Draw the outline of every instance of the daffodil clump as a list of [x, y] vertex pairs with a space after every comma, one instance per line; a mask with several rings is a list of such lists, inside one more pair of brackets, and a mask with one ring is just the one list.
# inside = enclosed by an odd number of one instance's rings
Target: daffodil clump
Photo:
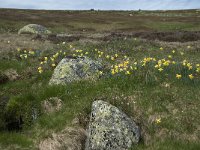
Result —
[[[173, 50], [164, 57], [166, 58], [148, 57], [144, 57], [143, 59], [137, 60], [134, 58], [132, 59], [125, 55], [122, 55], [115, 52], [103, 51], [96, 48], [92, 50], [76, 49], [73, 45], [69, 45], [64, 42], [60, 44], [65, 50], [60, 50], [56, 52], [52, 55], [43, 56], [39, 56], [40, 63], [38, 67], [38, 73], [42, 73], [46, 70], [53, 70], [62, 59], [67, 56], [80, 57], [89, 57], [96, 60], [101, 61], [107, 69], [106, 71], [104, 70], [100, 71], [99, 74], [102, 75], [107, 72], [113, 76], [122, 74], [130, 76], [131, 75], [139, 76], [144, 75], [148, 73], [154, 74], [156, 76], [162, 76], [172, 78], [174, 78], [178, 80], [187, 78], [190, 80], [194, 80], [199, 78], [200, 72], [200, 64], [196, 64], [189, 61], [185, 59], [181, 60], [176, 59], [176, 56], [180, 56], [179, 58], [184, 56], [183, 50], [177, 51], [179, 50]], [[21, 59], [26, 59], [32, 56], [36, 56], [35, 51], [31, 50], [27, 50], [18, 48], [17, 50], [19, 53]], [[165, 51], [165, 48], [161, 47], [160, 46], [159, 51], [161, 52]], [[187, 49], [191, 49], [191, 46], [187, 46]]]
[[36, 54], [34, 50], [30, 49], [26, 50], [27, 49], [23, 49], [17, 48], [17, 52], [19, 53], [19, 57], [22, 59], [28, 59], [26, 58], [36, 56]]

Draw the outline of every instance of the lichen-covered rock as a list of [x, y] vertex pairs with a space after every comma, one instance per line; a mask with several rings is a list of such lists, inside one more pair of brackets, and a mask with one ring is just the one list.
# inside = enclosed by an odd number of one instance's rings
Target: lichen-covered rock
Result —
[[49, 84], [64, 84], [69, 83], [74, 81], [78, 81], [82, 79], [94, 79], [98, 78], [99, 74], [99, 70], [103, 69], [102, 68], [102, 65], [98, 62], [91, 59], [87, 57], [69, 57], [61, 60], [61, 61], [55, 69], [51, 79], [50, 80]]
[[49, 137], [40, 142], [39, 146], [39, 150], [81, 150], [83, 149], [85, 144], [86, 134], [85, 130], [81, 128], [76, 128], [68, 127], [64, 130], [60, 132], [62, 133], [54, 133]]
[[35, 24], [30, 24], [28, 25], [27, 25], [22, 28], [18, 31], [18, 34], [49, 34], [52, 32], [50, 31], [45, 27], [41, 25]]
[[122, 112], [116, 107], [106, 102], [102, 101], [95, 101], [92, 106], [92, 110], [90, 118], [88, 133], [88, 138], [87, 138], [85, 150], [128, 150], [132, 145], [137, 143], [139, 142], [140, 134], [139, 128], [127, 115]]

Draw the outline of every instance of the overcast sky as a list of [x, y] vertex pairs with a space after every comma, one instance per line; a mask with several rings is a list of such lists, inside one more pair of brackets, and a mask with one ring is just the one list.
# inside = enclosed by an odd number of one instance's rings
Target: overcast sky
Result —
[[132, 10], [143, 9], [147, 10], [168, 9], [193, 9], [200, 8], [200, 0], [0, 0], [0, 8], [12, 8], [33, 9], [54, 9], [61, 10], [59, 9], [68, 10], [80, 10], [85, 9], [87, 10], [92, 8], [96, 9], [109, 10]]

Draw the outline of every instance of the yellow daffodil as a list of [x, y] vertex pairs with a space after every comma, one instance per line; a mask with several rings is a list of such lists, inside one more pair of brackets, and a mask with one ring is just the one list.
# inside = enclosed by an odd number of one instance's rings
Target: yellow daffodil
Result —
[[41, 70], [37, 71], [41, 74], [43, 71], [44, 70]]
[[29, 54], [34, 55], [36, 53], [33, 51], [29, 51]]
[[172, 53], [175, 53], [175, 50], [173, 50]]
[[55, 67], [57, 65], [53, 64], [52, 63], [52, 67]]
[[107, 55], [106, 58], [109, 59], [110, 57], [111, 56]]
[[126, 74], [129, 75], [131, 74], [130, 71], [126, 71]]
[[161, 123], [161, 118], [157, 118], [155, 121], [157, 125], [158, 124]]
[[163, 50], [163, 47], [160, 47], [160, 50]]
[[115, 58], [113, 57], [111, 57], [111, 60], [115, 60]]
[[90, 53], [86, 52], [85, 51], [85, 55], [88, 55]]
[[48, 57], [44, 57], [44, 60], [47, 61], [48, 59]]
[[99, 74], [102, 75], [104, 73], [101, 71], [99, 71]]
[[163, 68], [161, 68], [157, 69], [161, 72], [163, 71]]
[[189, 77], [191, 80], [194, 78], [193, 74], [190, 74]]
[[116, 59], [118, 56], [118, 54], [115, 54]]
[[176, 78], [179, 79], [183, 76], [179, 74], [176, 74]]
[[27, 59], [27, 55], [25, 54], [24, 53], [24, 58]]
[[115, 70], [113, 69], [111, 69], [111, 73], [114, 75], [115, 74]]

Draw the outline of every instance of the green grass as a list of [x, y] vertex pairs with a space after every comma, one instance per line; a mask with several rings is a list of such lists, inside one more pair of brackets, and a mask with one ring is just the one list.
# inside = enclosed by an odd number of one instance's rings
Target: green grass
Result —
[[[178, 11], [168, 11], [164, 12], [154, 11], [140, 11], [142, 12], [134, 11], [94, 11], [96, 12], [88, 11], [48, 11], [40, 10], [36, 11], [32, 10], [21, 10], [1, 9], [0, 12], [1, 23], [0, 24], [0, 32], [3, 33], [8, 32], [13, 33], [17, 33], [20, 28], [27, 24], [32, 23], [36, 23], [44, 25], [51, 29], [55, 33], [59, 32], [60, 33], [64, 32], [67, 33], [77, 33], [83, 32], [83, 29], [86, 28], [87, 32], [103, 32], [126, 31], [139, 31], [160, 30], [164, 31], [185, 30], [193, 30], [198, 31], [199, 27], [199, 23], [197, 17], [200, 13], [196, 13], [196, 10]], [[132, 17], [128, 16], [133, 13]], [[4, 14], [5, 14], [6, 12], [6, 18]], [[20, 16], [23, 14], [23, 17]]]

